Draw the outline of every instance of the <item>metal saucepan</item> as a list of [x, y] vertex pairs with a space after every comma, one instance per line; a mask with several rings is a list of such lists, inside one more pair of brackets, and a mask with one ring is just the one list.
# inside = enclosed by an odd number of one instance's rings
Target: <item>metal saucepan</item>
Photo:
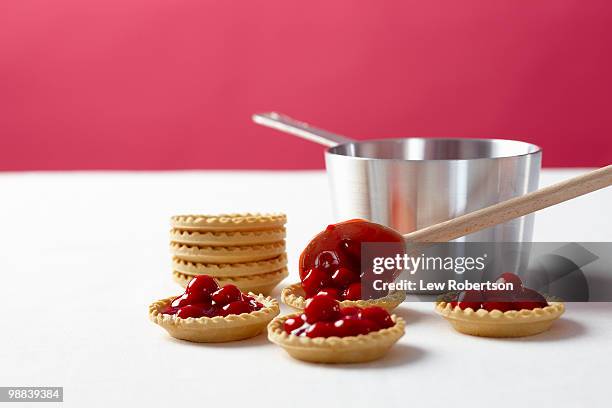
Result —
[[[541, 149], [535, 145], [519, 141], [494, 139], [432, 138], [406, 138], [357, 141], [325, 131], [276, 113], [265, 113], [252, 116], [256, 123], [304, 138], [326, 146], [325, 159], [331, 190], [334, 218], [339, 221], [354, 218], [363, 218], [391, 227], [404, 234], [537, 190], [541, 163]], [[472, 234], [459, 239], [468, 242], [514, 242], [531, 241], [533, 229], [533, 215], [529, 215]]]

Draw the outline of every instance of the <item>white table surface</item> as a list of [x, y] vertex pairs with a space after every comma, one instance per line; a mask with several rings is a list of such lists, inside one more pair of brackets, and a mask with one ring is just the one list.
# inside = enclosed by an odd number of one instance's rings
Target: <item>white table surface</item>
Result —
[[[83, 407], [134, 406], [186, 406], [192, 402], [204, 407], [247, 406], [339, 406], [420, 406], [475, 407], [486, 403], [496, 407], [557, 406], [609, 406], [609, 368], [612, 361], [612, 304], [569, 304], [565, 316], [546, 334], [520, 340], [491, 340], [458, 334], [433, 312], [431, 303], [403, 304], [398, 311], [408, 322], [405, 336], [384, 359], [369, 364], [336, 366], [311, 365], [293, 360], [263, 335], [248, 341], [214, 345], [200, 345], [174, 340], [147, 319], [147, 306], [152, 301], [181, 291], [171, 279], [168, 245], [169, 216], [180, 212], [281, 211], [288, 213], [288, 251], [291, 276], [287, 282], [297, 280], [296, 262], [303, 245], [331, 219], [326, 180], [322, 172], [210, 172], [102, 173], [52, 173], [0, 174], [0, 295], [3, 309], [0, 354], [0, 386], [64, 386], [65, 406]], [[535, 236], [536, 241], [612, 241], [612, 188], [537, 213]], [[542, 186], [580, 173], [585, 170], [546, 170], [541, 181]]]

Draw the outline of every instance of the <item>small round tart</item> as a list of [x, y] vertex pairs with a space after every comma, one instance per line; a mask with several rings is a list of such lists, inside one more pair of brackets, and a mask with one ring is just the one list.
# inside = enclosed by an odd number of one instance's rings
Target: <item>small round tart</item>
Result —
[[164, 328], [171, 336], [179, 339], [196, 342], [224, 342], [245, 339], [261, 333], [272, 319], [279, 314], [279, 306], [277, 301], [271, 298], [251, 293], [243, 293], [239, 288], [232, 284], [222, 285], [212, 277], [207, 275], [199, 275], [190, 281], [182, 295], [164, 299], [155, 302], [149, 306], [149, 319]]
[[404, 334], [405, 322], [395, 315], [391, 316], [385, 309], [378, 307], [340, 307], [340, 303], [329, 295], [317, 295], [309, 300], [304, 312], [276, 318], [268, 325], [268, 337], [272, 342], [281, 346], [293, 357], [300, 360], [319, 363], [357, 363], [375, 360], [383, 356]]
[[500, 275], [492, 285], [490, 289], [480, 290], [467, 290], [459, 292], [452, 292], [442, 296], [436, 304], [436, 312], [448, 320], [457, 331], [466, 334], [485, 337], [521, 337], [534, 335], [548, 330], [554, 321], [560, 317], [564, 311], [563, 303], [546, 299], [543, 295], [532, 289], [525, 287], [520, 277], [515, 274], [507, 272]]
[[252, 262], [275, 258], [285, 253], [285, 243], [283, 241], [270, 244], [241, 246], [205, 246], [189, 245], [171, 242], [170, 247], [172, 255], [186, 261], [204, 263], [239, 263]]
[[[390, 311], [394, 310], [396, 308], [406, 299], [406, 295], [404, 291], [392, 291], [388, 295], [378, 299], [356, 300], [345, 300], [340, 302], [341, 307], [356, 306], [361, 307], [374, 306], [378, 306]], [[281, 299], [283, 303], [297, 310], [304, 310], [307, 300], [303, 289], [301, 283], [296, 283], [284, 288], [281, 293]]]
[[287, 256], [283, 252], [280, 256], [267, 260], [243, 263], [230, 263], [224, 264], [196, 263], [185, 261], [175, 256], [172, 260], [172, 266], [175, 271], [188, 275], [202, 275], [204, 274], [214, 276], [218, 278], [229, 277], [241, 277], [273, 272], [281, 269], [287, 266]]
[[208, 245], [213, 246], [255, 245], [268, 244], [283, 241], [286, 236], [286, 232], [285, 228], [277, 228], [277, 229], [254, 231], [193, 231], [174, 229], [170, 230], [170, 241], [184, 244], [204, 246]]
[[[268, 294], [283, 280], [288, 276], [288, 272], [287, 268], [281, 268], [280, 270], [256, 275], [243, 276], [227, 277], [224, 276], [215, 278], [221, 285], [232, 284], [237, 286], [242, 292], [250, 292]], [[194, 278], [194, 276], [182, 273], [177, 271], [173, 271], [173, 279], [182, 286], [186, 287], [190, 281]]]
[[479, 309], [475, 311], [471, 308], [463, 310], [458, 306], [452, 307], [450, 303], [441, 301], [436, 303], [436, 312], [450, 322], [454, 329], [462, 333], [476, 336], [500, 338], [529, 336], [541, 333], [549, 329], [555, 320], [563, 314], [565, 308], [563, 302], [549, 302], [547, 307], [542, 308], [515, 310], [503, 312], [496, 310], [489, 311], [485, 309]]
[[155, 302], [149, 306], [149, 314], [150, 320], [162, 327], [174, 338], [193, 342], [210, 343], [235, 341], [253, 337], [261, 333], [272, 319], [279, 314], [279, 305], [275, 299], [261, 295], [249, 294], [265, 307], [249, 313], [244, 313], [237, 315], [233, 314], [225, 316], [190, 318], [184, 319], [177, 316], [162, 313], [164, 308], [168, 307], [175, 297], [166, 298]]
[[196, 215], [179, 215], [171, 217], [171, 227], [177, 229], [195, 231], [250, 231], [274, 229], [283, 227], [287, 220], [286, 214], [277, 213], [266, 214], [254, 213], [245, 213], [243, 214]]

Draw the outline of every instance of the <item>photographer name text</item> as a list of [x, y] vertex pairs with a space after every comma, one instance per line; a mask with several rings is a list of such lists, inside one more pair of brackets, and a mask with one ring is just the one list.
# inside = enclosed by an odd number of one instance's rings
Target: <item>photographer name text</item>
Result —
[[416, 281], [410, 280], [400, 280], [393, 282], [385, 282], [382, 280], [375, 280], [372, 282], [374, 290], [388, 290], [393, 291], [397, 290], [406, 291], [453, 291], [476, 290], [478, 291], [485, 290], [513, 291], [513, 284], [505, 282], [492, 282], [488, 281], [484, 282], [474, 282], [466, 280], [462, 281], [452, 280], [441, 282], [429, 282], [421, 279]]

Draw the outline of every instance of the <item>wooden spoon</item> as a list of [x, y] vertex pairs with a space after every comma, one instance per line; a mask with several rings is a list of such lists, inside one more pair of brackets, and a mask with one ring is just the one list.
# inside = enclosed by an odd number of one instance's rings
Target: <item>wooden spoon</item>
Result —
[[404, 235], [405, 240], [410, 243], [446, 242], [537, 211], [577, 197], [612, 185], [612, 164], [599, 169], [538, 190], [458, 217], [447, 221], [424, 228]]

